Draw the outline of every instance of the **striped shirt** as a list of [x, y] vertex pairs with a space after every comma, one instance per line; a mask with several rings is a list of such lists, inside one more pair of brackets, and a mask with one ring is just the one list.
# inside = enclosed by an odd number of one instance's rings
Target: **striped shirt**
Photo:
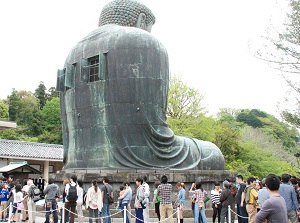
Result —
[[172, 186], [172, 185], [168, 183], [166, 184], [160, 184], [158, 187], [158, 192], [160, 196], [160, 204], [172, 204], [171, 198]]
[[213, 205], [217, 204], [218, 206], [221, 202], [220, 201], [220, 197], [222, 190], [220, 189], [219, 191], [213, 190], [211, 190], [211, 201]]

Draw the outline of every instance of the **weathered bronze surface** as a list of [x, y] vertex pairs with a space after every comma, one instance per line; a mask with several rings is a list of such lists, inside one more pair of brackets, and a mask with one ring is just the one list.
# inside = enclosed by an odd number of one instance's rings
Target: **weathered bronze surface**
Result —
[[[71, 51], [65, 62], [64, 70], [58, 70], [58, 78], [57, 87], [61, 94], [61, 112], [63, 123], [64, 155], [64, 169], [71, 169], [75, 168], [84, 169], [139, 169], [206, 170], [224, 170], [224, 158], [218, 147], [210, 142], [175, 135], [166, 123], [166, 115], [169, 75], [168, 55], [164, 46], [150, 33], [151, 27], [155, 23], [155, 18], [150, 10], [145, 6], [138, 2], [130, 0], [116, 0], [104, 7], [99, 20], [99, 28], [92, 32], [80, 41]], [[91, 65], [91, 58], [98, 57], [99, 65]], [[91, 72], [96, 72], [96, 76], [91, 76]]]

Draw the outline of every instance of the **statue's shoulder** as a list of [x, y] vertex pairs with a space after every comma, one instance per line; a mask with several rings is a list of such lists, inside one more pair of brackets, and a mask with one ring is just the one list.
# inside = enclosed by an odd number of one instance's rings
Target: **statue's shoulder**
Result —
[[110, 25], [106, 25], [102, 26], [88, 34], [88, 35], [81, 40], [81, 42], [84, 42], [89, 40], [93, 40], [97, 39], [104, 42], [108, 42], [111, 44], [115, 45], [117, 47], [131, 47], [135, 46], [135, 47], [139, 46], [140, 47], [145, 46], [150, 47], [154, 45], [157, 47], [164, 48], [162, 44], [155, 36], [148, 32], [144, 30], [138, 28], [132, 27], [128, 27], [111, 24]]

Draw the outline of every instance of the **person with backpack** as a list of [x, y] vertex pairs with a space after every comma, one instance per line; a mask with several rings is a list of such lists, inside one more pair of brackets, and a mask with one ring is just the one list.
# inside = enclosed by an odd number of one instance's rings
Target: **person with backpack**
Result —
[[246, 203], [246, 208], [249, 218], [249, 223], [254, 223], [254, 219], [256, 214], [257, 214], [257, 210], [256, 205], [258, 197], [258, 192], [257, 192], [255, 187], [256, 185], [256, 179], [253, 177], [249, 177], [247, 180], [247, 184], [248, 184], [244, 191], [242, 195], [241, 206], [243, 206], [244, 202], [243, 203], [244, 199]]
[[103, 185], [101, 189], [102, 194], [103, 206], [102, 211], [102, 215], [104, 218], [103, 223], [111, 223], [110, 211], [111, 199], [113, 196], [113, 189], [111, 185], [109, 183], [109, 179], [106, 177], [104, 177], [102, 181], [103, 183]]
[[100, 221], [98, 213], [102, 211], [103, 205], [102, 195], [99, 187], [96, 180], [93, 180], [92, 182], [92, 186], [88, 189], [86, 197], [86, 207], [88, 208], [89, 212], [89, 223], [92, 223], [93, 221], [93, 215], [96, 219], [95, 223], [100, 223]]
[[27, 182], [28, 188], [28, 199], [27, 203], [28, 209], [28, 213], [29, 223], [33, 223], [35, 222], [36, 214], [36, 208], [37, 196], [39, 196], [40, 191], [37, 186], [33, 184], [33, 180], [31, 179], [30, 178]]
[[69, 212], [70, 220], [69, 218], [69, 223], [74, 223], [74, 219], [75, 215], [74, 215], [76, 208], [77, 204], [78, 194], [77, 180], [77, 176], [74, 174], [73, 174], [70, 179], [70, 183], [66, 185], [65, 190], [66, 195], [65, 200], [65, 223]]
[[46, 211], [46, 219], [45, 223], [49, 223], [49, 217], [51, 213], [51, 208], [54, 219], [54, 223], [58, 223], [58, 207], [57, 202], [59, 197], [61, 197], [60, 194], [60, 190], [58, 185], [54, 183], [54, 179], [52, 178], [49, 179], [49, 184], [45, 183], [45, 187], [44, 191], [43, 191], [45, 195]]
[[161, 183], [158, 187], [158, 193], [160, 196], [160, 206], [161, 222], [165, 222], [166, 216], [166, 214], [169, 219], [169, 223], [173, 223], [173, 209], [171, 197], [172, 191], [172, 186], [169, 182], [168, 184], [168, 177], [165, 175], [164, 174], [161, 178]]

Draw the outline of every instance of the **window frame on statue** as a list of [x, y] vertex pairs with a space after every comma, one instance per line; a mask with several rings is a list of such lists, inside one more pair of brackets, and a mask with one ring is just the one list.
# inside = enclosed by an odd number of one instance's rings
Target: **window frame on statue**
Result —
[[82, 82], [90, 83], [100, 81], [105, 81], [107, 77], [107, 52], [109, 51], [103, 51], [105, 52], [100, 52], [99, 54], [92, 57], [86, 58], [82, 58], [81, 61], [81, 78], [80, 78]]
[[65, 68], [61, 70], [59, 68], [57, 71], [57, 79], [56, 90], [62, 92], [66, 91], [70, 89], [74, 88], [75, 84], [75, 77], [76, 67], [76, 63], [72, 64], [67, 63]]

